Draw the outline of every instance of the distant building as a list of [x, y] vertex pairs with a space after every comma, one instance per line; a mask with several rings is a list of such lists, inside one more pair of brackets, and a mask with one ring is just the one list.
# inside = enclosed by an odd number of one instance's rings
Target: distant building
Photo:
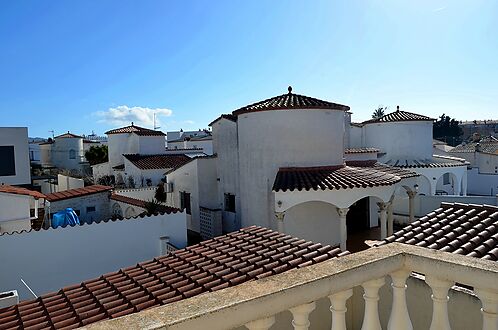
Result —
[[25, 127], [0, 127], [0, 184], [19, 185], [28, 185], [31, 183], [30, 162], [29, 157], [28, 134], [28, 129]]
[[463, 129], [463, 135], [462, 137], [464, 141], [472, 138], [473, 134], [477, 133], [483, 136], [498, 136], [498, 120], [476, 120], [472, 121], [463, 121], [458, 124]]
[[36, 191], [29, 190], [25, 188], [18, 187], [7, 185], [0, 185], [0, 234], [5, 233], [10, 233], [31, 230], [31, 221], [37, 219], [39, 216], [39, 209], [43, 207], [41, 203], [46, 196]]
[[207, 155], [213, 155], [213, 142], [212, 133], [208, 130], [199, 130], [197, 131], [173, 131], [167, 132], [167, 150], [183, 150], [188, 152], [190, 150], [197, 150], [202, 152]]

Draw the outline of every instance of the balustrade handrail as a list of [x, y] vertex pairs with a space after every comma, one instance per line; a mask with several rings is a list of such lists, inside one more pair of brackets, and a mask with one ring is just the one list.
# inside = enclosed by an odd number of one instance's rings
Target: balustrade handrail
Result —
[[218, 291], [203, 294], [162, 306], [153, 308], [118, 318], [87, 325], [86, 329], [142, 328], [155, 329], [229, 329], [238, 327], [253, 321], [267, 318], [294, 307], [307, 304], [336, 293], [340, 293], [352, 288], [394, 273], [408, 273], [412, 271], [428, 275], [449, 282], [455, 282], [478, 288], [494, 295], [498, 294], [498, 263], [399, 243], [392, 243], [342, 257], [332, 259], [300, 269], [296, 269], [255, 281], [248, 282]]

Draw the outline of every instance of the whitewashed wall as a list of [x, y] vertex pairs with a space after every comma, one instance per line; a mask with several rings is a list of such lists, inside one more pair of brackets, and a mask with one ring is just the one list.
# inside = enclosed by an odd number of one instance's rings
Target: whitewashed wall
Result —
[[476, 168], [473, 168], [467, 171], [468, 177], [468, 194], [474, 195], [478, 195], [493, 196], [498, 194], [498, 174], [483, 174], [478, 172], [480, 171]]
[[[55, 138], [51, 148], [52, 164], [57, 167], [63, 169], [79, 171], [83, 170], [81, 162], [84, 160], [83, 143], [83, 138]], [[75, 158], [73, 159], [70, 158], [70, 150], [74, 150], [75, 154]]]
[[164, 136], [138, 136], [138, 142], [139, 146], [138, 153], [141, 154], [162, 154], [165, 152], [166, 144], [166, 140]]
[[124, 158], [125, 169], [124, 176], [125, 184], [128, 185], [129, 176], [134, 178], [135, 188], [143, 187], [147, 187], [146, 180], [151, 178], [151, 185], [155, 186], [161, 182], [161, 179], [165, 177], [165, 173], [169, 170], [168, 168], [144, 170], [140, 169], [131, 163], [128, 159]]
[[498, 174], [498, 154], [477, 153], [477, 167], [479, 168], [479, 172], [485, 174]]
[[380, 148], [382, 152], [386, 152], [385, 159], [432, 159], [433, 140], [432, 127], [432, 121], [414, 121], [412, 122], [397, 122], [377, 123], [365, 124], [363, 127], [363, 146]]
[[31, 179], [29, 154], [28, 135], [28, 131], [26, 127], [0, 127], [0, 146], [14, 146], [15, 168], [15, 175], [7, 176], [0, 176], [0, 184], [11, 184], [13, 185], [30, 184]]
[[75, 189], [84, 187], [84, 180], [59, 174], [58, 175], [58, 180], [57, 191], [63, 191], [71, 189]]
[[[106, 191], [105, 192], [97, 193], [84, 196], [71, 198], [58, 201], [50, 202], [49, 207], [52, 214], [67, 208], [72, 208], [80, 211], [79, 217], [81, 222], [91, 223], [95, 221], [98, 222], [110, 218], [109, 208], [110, 200], [110, 192]], [[87, 207], [95, 207], [95, 212], [87, 212]]]
[[241, 212], [241, 226], [258, 225], [275, 229], [272, 187], [277, 172], [279, 167], [304, 166], [324, 166], [342, 164], [344, 160], [344, 111], [315, 109], [309, 110], [268, 111], [243, 114], [238, 116], [238, 140]]
[[156, 189], [158, 187], [143, 187], [145, 188], [127, 189], [117, 189], [113, 192], [119, 195], [125, 196], [146, 201], [151, 200], [154, 198]]
[[[220, 203], [224, 203], [224, 194], [229, 193], [235, 195], [236, 213], [222, 211], [223, 230], [226, 232], [237, 230], [241, 228], [240, 218], [241, 212], [241, 204], [239, 186], [239, 154], [237, 148], [238, 144], [237, 123], [227, 119], [222, 118], [213, 124], [212, 128], [214, 153], [217, 153], [216, 163], [217, 161], [218, 194], [218, 199]], [[219, 206], [224, 210], [223, 204]]]
[[169, 236], [172, 244], [180, 248], [186, 247], [187, 242], [185, 217], [184, 213], [178, 213], [150, 217], [79, 226], [45, 230], [37, 232], [0, 236], [0, 263], [2, 267], [0, 274], [0, 292], [17, 289], [22, 299], [32, 298], [20, 281], [22, 277], [38, 295], [57, 290], [62, 287], [78, 283], [84, 280], [93, 278], [105, 273], [115, 271], [155, 257], [160, 255], [160, 237]]
[[10, 194], [0, 193], [0, 233], [27, 230], [31, 229], [30, 212], [30, 199], [33, 198], [29, 196]]

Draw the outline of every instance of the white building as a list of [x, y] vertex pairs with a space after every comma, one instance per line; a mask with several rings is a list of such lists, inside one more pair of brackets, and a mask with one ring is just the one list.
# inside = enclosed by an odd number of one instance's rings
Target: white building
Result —
[[425, 116], [400, 110], [398, 106], [398, 110], [378, 118], [366, 121], [359, 125], [353, 124], [349, 125], [349, 147], [373, 147], [379, 149], [378, 158], [380, 162], [396, 167], [405, 168], [420, 174], [417, 184], [419, 193], [427, 195], [443, 194], [448, 195], [467, 195], [467, 163], [462, 159], [451, 158], [433, 154], [433, 119]]
[[200, 130], [196, 131], [182, 131], [184, 130], [167, 132], [167, 150], [182, 150], [186, 152], [193, 150], [200, 151], [207, 155], [213, 155], [213, 141], [212, 134], [209, 130], [203, 129], [205, 130]]
[[31, 183], [30, 162], [29, 158], [28, 135], [28, 131], [26, 127], [0, 127], [0, 184], [19, 185], [27, 185]]
[[66, 190], [49, 194], [46, 195], [47, 204], [46, 211], [49, 219], [51, 219], [52, 215], [67, 208], [72, 208], [78, 216], [80, 220], [80, 223], [89, 223], [98, 222], [104, 219], [110, 219], [110, 198], [112, 187], [96, 185], [86, 187]]
[[30, 190], [24, 188], [7, 185], [0, 185], [0, 234], [18, 232], [32, 230], [31, 221], [39, 218], [39, 207], [44, 207], [40, 203], [46, 196], [36, 191]]

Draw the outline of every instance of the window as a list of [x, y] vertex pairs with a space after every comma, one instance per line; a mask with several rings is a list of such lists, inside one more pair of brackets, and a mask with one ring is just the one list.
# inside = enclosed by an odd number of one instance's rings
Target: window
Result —
[[446, 185], [450, 184], [450, 175], [449, 173], [445, 173], [443, 176], [443, 184]]
[[96, 207], [94, 206], [90, 206], [86, 208], [86, 213], [96, 212], [94, 211], [96, 211]]
[[69, 150], [69, 159], [76, 159], [76, 153], [74, 149], [70, 149], [72, 150]]
[[184, 208], [186, 212], [186, 214], [191, 215], [191, 208], [190, 197], [190, 193], [184, 192], [180, 192], [180, 207], [183, 211]]
[[228, 193], [226, 193], [224, 194], [225, 198], [224, 207], [225, 211], [236, 213], [235, 204], [235, 195]]
[[0, 176], [12, 176], [16, 175], [15, 166], [15, 159], [14, 146], [0, 146]]

